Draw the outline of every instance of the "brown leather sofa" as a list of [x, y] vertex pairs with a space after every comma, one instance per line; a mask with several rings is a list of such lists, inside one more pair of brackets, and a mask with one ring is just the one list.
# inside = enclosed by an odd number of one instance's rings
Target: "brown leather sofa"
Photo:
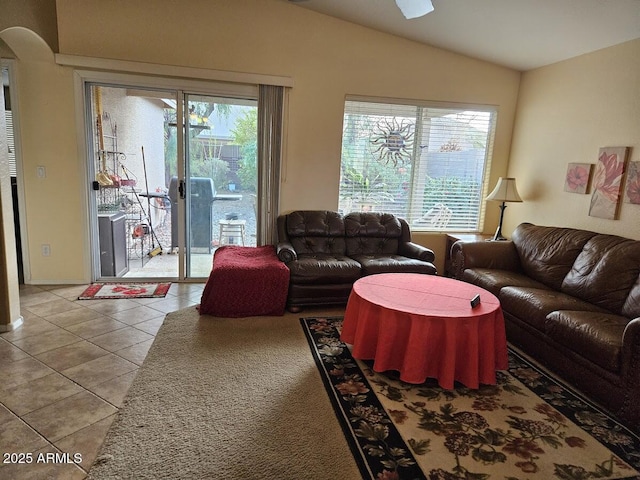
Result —
[[334, 211], [296, 211], [279, 217], [277, 221], [278, 235], [277, 255], [290, 268], [290, 280], [287, 305], [290, 311], [299, 311], [300, 307], [336, 304], [346, 304], [354, 282], [362, 276], [379, 273], [406, 272], [413, 273], [436, 274], [433, 251], [411, 242], [410, 230], [406, 221], [391, 214], [379, 213], [351, 213], [344, 216]]
[[510, 242], [455, 242], [451, 252], [456, 278], [481, 286], [499, 297], [505, 316], [508, 341], [526, 352], [609, 410], [636, 431], [640, 430], [640, 242], [616, 236], [575, 229], [539, 226], [523, 223], [516, 228]]

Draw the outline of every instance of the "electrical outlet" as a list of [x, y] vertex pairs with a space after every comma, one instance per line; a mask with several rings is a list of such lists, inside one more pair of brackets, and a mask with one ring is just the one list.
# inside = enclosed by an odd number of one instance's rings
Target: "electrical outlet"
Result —
[[49, 244], [42, 244], [41, 246], [42, 256], [43, 256], [47, 257], [51, 255], [51, 248]]
[[46, 168], [43, 166], [38, 166], [37, 169], [37, 177], [41, 179], [47, 178], [46, 177]]

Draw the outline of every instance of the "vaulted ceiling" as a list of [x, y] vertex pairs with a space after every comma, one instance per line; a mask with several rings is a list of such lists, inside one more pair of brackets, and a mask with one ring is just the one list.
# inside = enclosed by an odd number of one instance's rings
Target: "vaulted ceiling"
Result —
[[393, 0], [293, 0], [291, 4], [420, 42], [523, 71], [550, 64], [635, 39], [640, 37], [640, 0], [432, 0], [434, 11], [422, 17], [409, 20], [405, 19]]

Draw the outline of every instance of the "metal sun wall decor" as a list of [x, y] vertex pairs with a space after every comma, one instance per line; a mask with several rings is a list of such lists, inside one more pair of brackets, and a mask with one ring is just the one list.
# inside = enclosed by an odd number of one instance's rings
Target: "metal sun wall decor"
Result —
[[403, 118], [399, 123], [395, 116], [391, 120], [385, 119], [378, 122], [372, 130], [370, 138], [370, 142], [374, 149], [372, 153], [377, 156], [380, 162], [385, 164], [392, 163], [394, 167], [408, 163], [411, 160], [414, 140], [415, 128], [415, 124]]
[[617, 217], [622, 185], [622, 180], [629, 151], [629, 147], [606, 147], [600, 149], [598, 161], [596, 165], [593, 183], [593, 190], [589, 212], [589, 216], [597, 217], [607, 219], [614, 219]]

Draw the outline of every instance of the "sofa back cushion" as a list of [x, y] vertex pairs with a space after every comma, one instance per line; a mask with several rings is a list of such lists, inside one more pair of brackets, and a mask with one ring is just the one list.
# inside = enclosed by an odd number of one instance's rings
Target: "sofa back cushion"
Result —
[[628, 318], [640, 318], [640, 275], [631, 290], [628, 296], [622, 309], [622, 315]]
[[343, 218], [339, 213], [331, 211], [295, 211], [287, 215], [286, 229], [290, 241], [297, 254], [315, 254], [315, 253], [344, 255], [346, 250], [345, 243], [345, 227]]
[[347, 255], [363, 255], [394, 254], [398, 253], [398, 248], [402, 232], [402, 226], [399, 218], [391, 214], [383, 213], [365, 213], [355, 212], [347, 214], [344, 218], [346, 235], [346, 249]]
[[560, 290], [564, 280], [584, 246], [596, 233], [568, 228], [538, 226], [528, 223], [523, 223], [517, 227], [512, 236], [512, 240], [518, 253], [523, 271], [530, 277], [556, 290]]
[[[617, 236], [597, 234], [590, 239], [585, 245], [562, 284], [562, 292], [577, 297], [615, 313], [631, 317], [640, 316], [640, 241], [635, 241]], [[633, 288], [637, 290], [635, 294], [631, 294]]]

